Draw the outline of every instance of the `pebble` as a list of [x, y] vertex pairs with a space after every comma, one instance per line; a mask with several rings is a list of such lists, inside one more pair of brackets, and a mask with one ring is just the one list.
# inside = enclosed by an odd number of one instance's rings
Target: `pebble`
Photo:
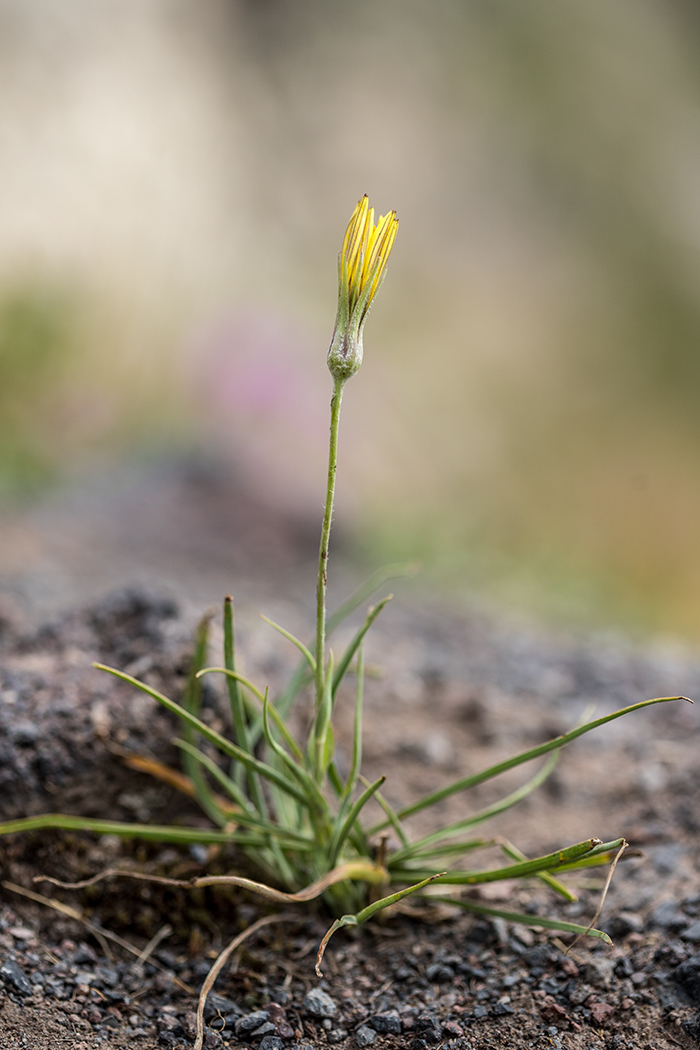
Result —
[[401, 1034], [402, 1030], [402, 1025], [399, 1016], [395, 1013], [385, 1013], [370, 1016], [366, 1023], [377, 1032], [381, 1034]]
[[12, 958], [8, 958], [0, 968], [0, 978], [2, 978], [6, 986], [9, 985], [19, 994], [23, 996], [28, 996], [33, 994], [34, 988], [24, 973]]
[[260, 1043], [260, 1050], [284, 1050], [284, 1042], [282, 1038], [277, 1035], [269, 1034], [264, 1036]]
[[676, 983], [681, 985], [691, 998], [695, 1004], [700, 1005], [700, 952], [692, 956], [684, 962], [677, 966], [672, 973], [673, 978]]
[[428, 1043], [440, 1043], [442, 1036], [442, 1031], [440, 1023], [433, 1015], [423, 1014], [416, 1019], [415, 1028], [417, 1035]]
[[615, 964], [613, 959], [605, 957], [596, 958], [594, 955], [587, 963], [584, 968], [584, 972], [587, 982], [599, 988], [608, 988]]
[[680, 935], [682, 940], [694, 943], [700, 941], [700, 920], [694, 923]]
[[337, 1011], [337, 1005], [330, 995], [319, 989], [312, 989], [305, 997], [302, 1004], [303, 1008], [307, 1013], [319, 1018], [329, 1018], [334, 1016]]
[[218, 993], [210, 993], [206, 1001], [204, 1013], [205, 1019], [208, 1020], [213, 1016], [227, 1016], [234, 1015], [239, 1016], [241, 1013], [240, 1007], [232, 1000]]
[[377, 1034], [375, 1030], [367, 1025], [362, 1025], [355, 1030], [355, 1041], [358, 1047], [363, 1048], [372, 1044], [377, 1039]]
[[675, 901], [668, 900], [661, 903], [653, 912], [651, 918], [651, 922], [658, 927], [665, 929], [681, 929], [687, 925], [687, 919], [679, 909]]
[[455, 977], [455, 972], [451, 966], [440, 963], [436, 963], [429, 966], [426, 970], [426, 978], [430, 981], [438, 983], [445, 981], [451, 980]]
[[249, 1034], [249, 1038], [253, 1041], [263, 1040], [268, 1036], [276, 1035], [276, 1027], [271, 1021], [266, 1021], [261, 1025]]
[[259, 1010], [238, 1019], [235, 1024], [235, 1033], [237, 1038], [242, 1039], [250, 1035], [258, 1029], [269, 1020], [269, 1012], [266, 1010]]
[[222, 1050], [224, 1044], [221, 1036], [219, 1033], [210, 1029], [205, 1033], [204, 1040], [204, 1046], [205, 1050]]

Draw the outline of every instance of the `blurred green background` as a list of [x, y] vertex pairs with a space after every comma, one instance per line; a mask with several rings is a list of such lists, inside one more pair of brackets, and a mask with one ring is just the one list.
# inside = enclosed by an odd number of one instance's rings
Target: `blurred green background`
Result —
[[365, 331], [365, 364], [345, 394], [339, 513], [359, 551], [376, 558], [423, 557], [428, 578], [457, 592], [562, 620], [700, 636], [700, 9], [688, 0], [162, 0], [0, 0], [0, 490], [6, 507], [47, 485], [133, 457], [184, 455], [194, 447], [230, 461], [280, 506], [318, 508], [322, 502], [329, 381], [324, 362], [335, 313], [336, 254], [351, 210], [365, 191], [380, 212], [396, 207], [402, 222], [386, 282]]

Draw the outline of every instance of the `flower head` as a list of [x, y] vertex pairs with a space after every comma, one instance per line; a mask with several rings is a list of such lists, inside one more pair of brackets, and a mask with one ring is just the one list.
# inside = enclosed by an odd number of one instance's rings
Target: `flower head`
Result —
[[362, 361], [362, 332], [366, 316], [384, 278], [387, 261], [397, 233], [398, 219], [394, 210], [380, 217], [375, 225], [373, 208], [369, 208], [369, 198], [365, 194], [357, 204], [347, 228], [339, 258], [339, 295], [335, 331], [328, 355], [328, 364], [334, 378], [344, 381], [358, 370]]

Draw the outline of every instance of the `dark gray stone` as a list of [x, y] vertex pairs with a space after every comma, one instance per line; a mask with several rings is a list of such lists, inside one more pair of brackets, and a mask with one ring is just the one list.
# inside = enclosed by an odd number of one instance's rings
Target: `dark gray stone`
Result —
[[204, 1016], [207, 1021], [213, 1016], [223, 1016], [227, 1017], [231, 1015], [239, 1016], [242, 1012], [239, 1006], [232, 1000], [218, 993], [212, 992], [208, 997], [205, 1005]]
[[276, 1034], [276, 1027], [271, 1021], [266, 1021], [252, 1032], [248, 1035], [251, 1041], [262, 1041], [265, 1037]]
[[284, 1041], [277, 1035], [270, 1034], [264, 1036], [260, 1043], [260, 1050], [284, 1050]]
[[375, 1030], [367, 1025], [362, 1025], [355, 1030], [355, 1041], [358, 1047], [363, 1048], [372, 1044], [377, 1039], [377, 1034]]
[[654, 911], [651, 917], [651, 921], [654, 925], [664, 929], [681, 929], [688, 924], [687, 919], [679, 909], [677, 903], [671, 900], [667, 900], [660, 904]]
[[384, 1013], [382, 1014], [376, 1014], [369, 1017], [366, 1023], [377, 1032], [381, 1034], [401, 1034], [402, 1030], [401, 1020], [396, 1013]]
[[235, 1024], [235, 1033], [238, 1039], [242, 1039], [250, 1035], [258, 1028], [269, 1020], [269, 1014], [267, 1010], [259, 1010], [238, 1019]]
[[315, 1017], [322, 1018], [330, 1018], [334, 1016], [337, 1011], [337, 1005], [330, 995], [319, 989], [312, 989], [305, 997], [302, 1004], [304, 1010], [308, 1013]]
[[700, 921], [694, 923], [681, 934], [681, 939], [693, 943], [700, 941]]
[[689, 996], [695, 1003], [700, 1004], [700, 952], [692, 956], [687, 960], [676, 967], [672, 974], [674, 981], [682, 987]]
[[28, 996], [33, 994], [34, 988], [24, 973], [13, 959], [9, 958], [0, 966], [0, 977], [4, 982], [6, 987], [10, 987], [19, 994], [23, 996]]
[[415, 1026], [416, 1034], [428, 1043], [440, 1043], [442, 1036], [441, 1025], [433, 1015], [423, 1014], [416, 1019]]
[[440, 963], [434, 963], [426, 969], [426, 976], [429, 981], [433, 981], [439, 983], [454, 979], [455, 973], [451, 966]]

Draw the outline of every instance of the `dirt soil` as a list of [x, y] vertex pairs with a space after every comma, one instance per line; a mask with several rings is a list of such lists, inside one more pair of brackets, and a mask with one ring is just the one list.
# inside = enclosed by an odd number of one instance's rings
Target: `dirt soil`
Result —
[[[540, 792], [484, 827], [484, 836], [505, 835], [531, 856], [592, 836], [628, 838], [635, 855], [620, 863], [599, 924], [612, 935], [614, 948], [589, 940], [565, 954], [571, 938], [433, 906], [335, 935], [326, 956], [322, 982], [313, 975], [314, 952], [329, 922], [317, 908], [301, 906], [245, 943], [222, 972], [208, 1006], [206, 1046], [284, 1050], [300, 1047], [456, 1048], [697, 1048], [700, 1042], [700, 710], [679, 701], [630, 715], [574, 743]], [[192, 630], [205, 605], [244, 580], [237, 639], [247, 674], [275, 691], [294, 664], [294, 650], [255, 616], [255, 605], [295, 632], [310, 633], [313, 539], [303, 521], [278, 519], [223, 481], [175, 472], [148, 484], [165, 520], [138, 518], [140, 481], [109, 502], [84, 500], [0, 522], [2, 595], [0, 636], [0, 818], [51, 811], [125, 820], [205, 823], [184, 795], [124, 766], [125, 751], [176, 762], [170, 739], [177, 728], [156, 703], [90, 666], [93, 660], [115, 665], [177, 698], [187, 670]], [[242, 870], [235, 853], [119, 841], [111, 836], [44, 831], [0, 839], [0, 1044], [8, 1050], [192, 1047], [197, 991], [221, 947], [271, 908], [251, 896], [221, 888], [193, 892], [116, 879], [73, 893], [32, 880], [39, 873], [73, 881], [115, 865], [187, 878], [206, 871]], [[655, 695], [700, 696], [700, 655], [668, 642], [638, 647], [608, 633], [582, 638], [525, 625], [491, 613], [455, 608], [412, 587], [386, 609], [369, 646], [364, 768], [368, 778], [387, 773], [386, 795], [397, 804], [566, 730], [595, 702], [597, 715]], [[541, 885], [489, 884], [472, 897], [489, 905], [587, 923], [594, 917], [602, 879], [596, 871], [569, 880], [580, 900], [563, 906]], [[530, 767], [447, 801], [412, 824], [416, 834], [487, 805], [526, 779]], [[224, 520], [231, 507], [246, 507], [247, 541], [226, 553]], [[225, 729], [227, 706], [213, 678], [205, 693], [205, 718]], [[347, 760], [350, 726], [349, 696], [340, 698], [339, 763]], [[129, 560], [131, 586], [96, 597]], [[40, 568], [62, 582], [62, 599], [37, 585]], [[272, 558], [262, 558], [255, 514], [263, 515]], [[189, 573], [213, 551], [193, 600]], [[18, 892], [22, 889], [62, 904], [61, 912]], [[500, 859], [495, 848], [475, 857], [485, 867]], [[118, 541], [128, 535], [135, 528], [128, 556]], [[211, 657], [218, 661], [219, 633], [214, 632]]]

